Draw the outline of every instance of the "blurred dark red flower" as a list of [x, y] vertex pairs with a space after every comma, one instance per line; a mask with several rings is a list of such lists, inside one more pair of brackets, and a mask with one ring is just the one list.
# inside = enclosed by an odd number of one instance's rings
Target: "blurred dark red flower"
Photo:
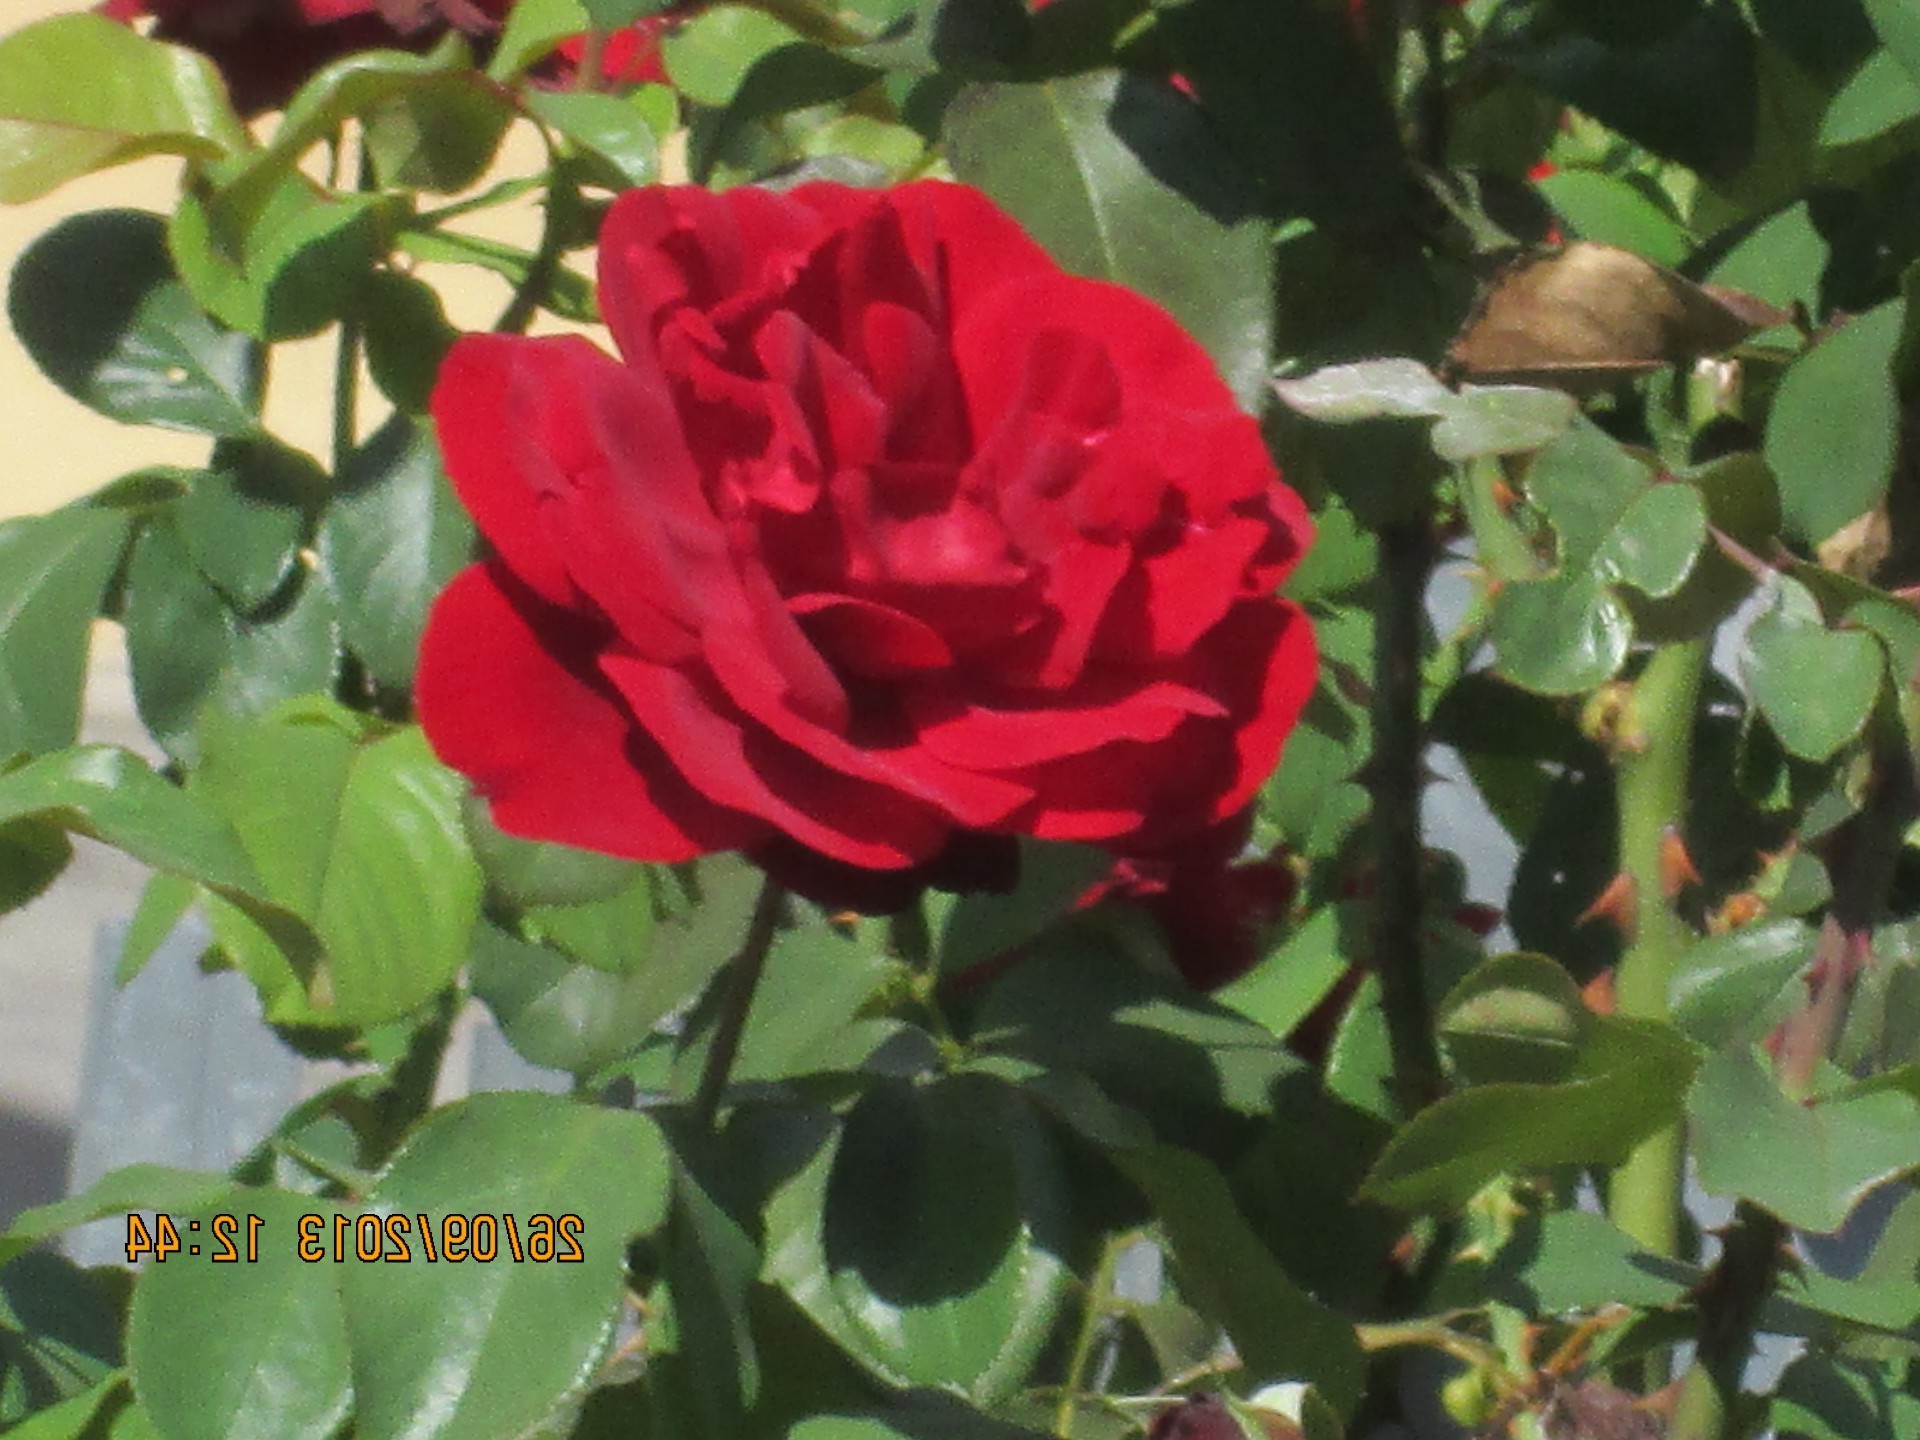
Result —
[[1274, 592], [1308, 543], [1310, 521], [1204, 351], [1167, 313], [1127, 288], [1071, 276], [984, 195], [956, 184], [925, 182], [876, 192], [817, 182], [786, 192], [649, 186], [617, 200], [600, 235], [600, 301], [623, 360], [579, 338], [465, 337], [447, 357], [432, 407], [449, 472], [495, 554], [458, 577], [435, 605], [423, 646], [417, 701], [439, 755], [472, 778], [506, 830], [660, 862], [738, 848], [814, 897], [885, 910], [912, 897], [834, 886], [831, 875], [931, 880], [996, 871], [979, 837], [1004, 853], [1022, 833], [1142, 854], [1180, 843], [1244, 807], [1270, 771], [1316, 676], [1308, 619]]
[[[190, 46], [211, 58], [225, 79], [237, 109], [247, 115], [278, 107], [317, 69], [348, 55], [379, 48], [426, 49], [451, 29], [463, 32], [485, 53], [511, 10], [515, 0], [101, 0], [97, 12], [127, 24], [151, 17], [155, 38]], [[621, 86], [665, 79], [660, 60], [660, 38], [690, 7], [682, 4], [609, 37], [602, 59], [602, 82]], [[570, 83], [584, 52], [584, 39], [569, 39], [538, 74], [551, 83]]]

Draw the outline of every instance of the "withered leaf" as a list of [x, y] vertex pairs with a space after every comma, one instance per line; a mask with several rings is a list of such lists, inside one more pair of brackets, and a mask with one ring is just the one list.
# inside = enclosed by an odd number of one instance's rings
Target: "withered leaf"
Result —
[[1695, 356], [1715, 354], [1737, 345], [1773, 317], [1757, 312], [1750, 297], [1723, 297], [1628, 250], [1590, 242], [1579, 242], [1516, 261], [1497, 274], [1448, 350], [1448, 367], [1454, 378], [1530, 384], [1586, 395]]

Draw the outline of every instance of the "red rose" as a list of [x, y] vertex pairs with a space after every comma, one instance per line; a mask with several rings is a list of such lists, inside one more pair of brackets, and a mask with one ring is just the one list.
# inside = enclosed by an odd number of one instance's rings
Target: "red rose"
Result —
[[600, 302], [624, 362], [577, 338], [466, 337], [449, 354], [433, 402], [449, 473], [495, 553], [457, 577], [433, 610], [423, 647], [417, 699], [430, 739], [445, 760], [471, 777], [505, 830], [660, 862], [739, 847], [813, 894], [884, 909], [911, 887], [841, 888], [848, 876], [919, 882], [958, 857], [979, 861], [1020, 833], [1138, 852], [1170, 845], [1241, 809], [1267, 775], [1314, 681], [1315, 649], [1305, 616], [1272, 593], [1307, 543], [1310, 522], [1202, 350], [1164, 311], [1123, 287], [1069, 276], [979, 192], [928, 181], [882, 192], [815, 183], [790, 192], [646, 188], [618, 199], [600, 237]]
[[[380, 48], [426, 49], [450, 28], [459, 29], [487, 51], [515, 0], [99, 0], [98, 12], [125, 23], [152, 16], [155, 37], [199, 49], [219, 67], [237, 108], [247, 115], [281, 106], [317, 69], [348, 55]], [[605, 83], [627, 85], [666, 79], [659, 60], [659, 42], [664, 31], [690, 7], [682, 4], [670, 12], [648, 17], [609, 38], [600, 70]], [[562, 42], [559, 53], [540, 69], [540, 77], [551, 83], [570, 84], [584, 45], [578, 38]]]

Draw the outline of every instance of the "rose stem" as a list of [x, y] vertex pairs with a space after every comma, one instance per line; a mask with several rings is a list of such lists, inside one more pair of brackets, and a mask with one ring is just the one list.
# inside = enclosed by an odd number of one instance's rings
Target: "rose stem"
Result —
[[[1832, 1055], [1840, 1039], [1855, 981], [1872, 960], [1872, 939], [1907, 831], [1920, 808], [1913, 762], [1897, 720], [1877, 715], [1872, 722], [1871, 771], [1864, 805], [1828, 852], [1835, 888], [1806, 977], [1807, 997], [1783, 1028], [1777, 1061], [1777, 1079], [1788, 1096], [1803, 1101], [1814, 1089], [1820, 1064]], [[1699, 1288], [1696, 1302], [1701, 1315], [1697, 1358], [1683, 1382], [1670, 1433], [1672, 1440], [1716, 1440], [1724, 1434], [1756, 1336], [1761, 1311], [1786, 1255], [1787, 1230], [1775, 1216], [1743, 1201], [1723, 1239], [1722, 1254]]]
[[1424, 966], [1422, 874], [1424, 866], [1420, 806], [1424, 769], [1420, 663], [1425, 623], [1425, 594], [1432, 565], [1431, 492], [1415, 516], [1386, 523], [1379, 531], [1381, 587], [1376, 626], [1373, 698], [1374, 922], [1373, 946], [1392, 1055], [1394, 1090], [1403, 1115], [1414, 1114], [1439, 1097], [1443, 1085]]
[[727, 964], [721, 982], [726, 988], [694, 1102], [694, 1114], [702, 1130], [714, 1130], [756, 990], [777, 929], [787, 891], [770, 877], [764, 880], [741, 948]]
[[[1665, 1022], [1670, 1017], [1669, 987], [1679, 959], [1695, 938], [1667, 896], [1661, 857], [1671, 828], [1684, 818], [1697, 698], [1709, 654], [1710, 636], [1656, 648], [1630, 694], [1616, 752], [1620, 864], [1634, 888], [1632, 929], [1616, 974], [1615, 997], [1619, 1015]], [[1679, 1254], [1684, 1156], [1684, 1131], [1677, 1122], [1649, 1137], [1612, 1173], [1608, 1205], [1614, 1223], [1643, 1247], [1666, 1258]]]

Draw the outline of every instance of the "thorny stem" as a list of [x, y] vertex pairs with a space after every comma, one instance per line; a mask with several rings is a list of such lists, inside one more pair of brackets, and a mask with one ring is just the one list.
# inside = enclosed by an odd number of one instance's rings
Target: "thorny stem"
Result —
[[757, 987], [773, 942], [786, 899], [786, 890], [769, 877], [763, 883], [741, 948], [728, 963], [722, 982], [725, 988], [715, 1031], [705, 1061], [693, 1108], [695, 1120], [703, 1131], [713, 1131], [738, 1052]]
[[[1709, 655], [1709, 637], [1657, 648], [1634, 687], [1624, 720], [1617, 764], [1621, 867], [1633, 885], [1632, 931], [1617, 972], [1615, 995], [1622, 1016], [1665, 1021], [1670, 1016], [1669, 987], [1676, 967], [1694, 937], [1667, 895], [1663, 856], [1672, 827], [1686, 812], [1693, 733], [1699, 692]], [[1615, 1223], [1641, 1246], [1664, 1257], [1679, 1254], [1685, 1135], [1676, 1123], [1645, 1140], [1612, 1175], [1608, 1206]]]

